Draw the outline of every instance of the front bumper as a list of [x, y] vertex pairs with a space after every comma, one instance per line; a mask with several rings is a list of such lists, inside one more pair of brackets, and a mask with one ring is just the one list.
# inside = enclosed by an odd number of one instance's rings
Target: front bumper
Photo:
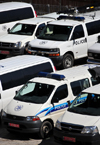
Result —
[[98, 61], [94, 59], [87, 59], [87, 63], [91, 64], [95, 64], [100, 65], [100, 60]]
[[[49, 55], [49, 52], [44, 52], [44, 51], [39, 52], [39, 51], [35, 51], [35, 50], [29, 50], [29, 49], [26, 50], [28, 54], [32, 54], [32, 55], [39, 55], [39, 56], [44, 56], [44, 57], [47, 57], [51, 59], [55, 66], [60, 66], [62, 63], [63, 62], [63, 56], [52, 56], [50, 57], [50, 56], [48, 56]], [[43, 52], [43, 53], [42, 53]]]
[[[7, 130], [21, 133], [35, 133], [39, 132], [41, 124], [42, 124], [41, 121], [42, 120], [32, 121], [18, 120], [9, 119], [4, 117], [2, 119], [2, 124]], [[15, 127], [9, 126], [9, 123], [18, 124], [19, 126], [20, 127]]]
[[[54, 139], [55, 141], [64, 145], [65, 144], [66, 145], [67, 144], [71, 145], [71, 144], [75, 145], [73, 144], [78, 145], [82, 144], [80, 143], [91, 145], [89, 144], [94, 145], [100, 145], [100, 135], [98, 134], [94, 135], [88, 134], [75, 133], [67, 132], [59, 130], [56, 128], [54, 128]], [[65, 138], [67, 137], [71, 140], [69, 141], [64, 140], [64, 136]]]
[[19, 48], [11, 47], [7, 48], [9, 47], [5, 48], [7, 47], [2, 48], [4, 47], [0, 47], [0, 54], [5, 55], [10, 55], [10, 56], [22, 54], [24, 53], [24, 48]]

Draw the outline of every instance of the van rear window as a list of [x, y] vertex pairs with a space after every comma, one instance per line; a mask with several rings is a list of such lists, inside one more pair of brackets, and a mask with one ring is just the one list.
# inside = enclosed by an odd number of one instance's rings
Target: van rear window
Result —
[[24, 84], [29, 80], [37, 76], [37, 74], [41, 71], [49, 72], [53, 72], [53, 69], [50, 63], [51, 62], [46, 62], [48, 63], [38, 64], [38, 65], [25, 68], [15, 71], [8, 73], [5, 74], [0, 76], [0, 79], [2, 83], [3, 90], [9, 89], [20, 85]]
[[6, 11], [0, 12], [0, 24], [10, 22], [16, 21], [24, 19], [33, 18], [34, 16], [34, 15], [33, 11], [31, 7], [26, 7], [28, 8], [23, 8], [19, 9]]

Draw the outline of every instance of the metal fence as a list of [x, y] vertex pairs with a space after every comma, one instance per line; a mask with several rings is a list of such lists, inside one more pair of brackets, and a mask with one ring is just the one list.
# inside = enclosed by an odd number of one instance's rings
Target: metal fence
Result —
[[[74, 7], [87, 5], [91, 2], [94, 3], [92, 2], [96, 3], [98, 1], [99, 3], [99, 0], [86, 0], [88, 1], [84, 0], [13, 0], [14, 1], [24, 2], [31, 3], [35, 9], [37, 13], [37, 15], [48, 14], [46, 13], [56, 12], [62, 10], [66, 10], [64, 9]], [[1, 0], [0, 3], [3, 2], [8, 2], [13, 1], [11, 0]], [[54, 2], [59, 2], [57, 3]]]
[[57, 12], [61, 10], [65, 10], [68, 6], [61, 6], [61, 7], [57, 5], [51, 5], [47, 4], [47, 5], [38, 4], [34, 4], [34, 7], [37, 13], [37, 15], [41, 15], [53, 12]]

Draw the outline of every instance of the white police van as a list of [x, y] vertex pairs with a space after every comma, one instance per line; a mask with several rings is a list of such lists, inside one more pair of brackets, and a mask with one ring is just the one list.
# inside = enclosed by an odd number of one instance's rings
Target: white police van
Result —
[[56, 19], [55, 16], [57, 17], [58, 15], [55, 13], [50, 13], [50, 14], [39, 16], [41, 17], [26, 19], [27, 20], [22, 20], [17, 23], [10, 29], [8, 29], [8, 33], [0, 37], [0, 57], [3, 58], [7, 56], [19, 55], [20, 54], [25, 54], [27, 47], [29, 42], [34, 39], [40, 34], [42, 30], [48, 22], [52, 21]]
[[7, 33], [7, 29], [10, 28], [16, 23], [20, 20], [32, 18], [36, 17], [36, 14], [34, 9], [32, 5], [28, 3], [22, 2], [2, 2], [4, 3], [0, 3], [0, 35], [6, 34]]
[[0, 113], [1, 115], [1, 110], [8, 104], [15, 94], [16, 91], [24, 84], [30, 79], [36, 77], [38, 72], [42, 71], [51, 72], [55, 72], [55, 69], [53, 64], [51, 60], [47, 58], [43, 57], [35, 56], [24, 55], [22, 56], [18, 56], [1, 60], [0, 61]]
[[[58, 20], [48, 23], [48, 24], [42, 32], [41, 35], [38, 36], [37, 39], [33, 40], [29, 43], [28, 50], [28, 52], [34, 55], [40, 55], [45, 56], [51, 58], [55, 65], [56, 66], [62, 66], [63, 68], [67, 68], [73, 66], [74, 62], [74, 60], [79, 59], [85, 57], [87, 57], [87, 49], [94, 44], [97, 40], [97, 38], [100, 33], [100, 27], [99, 29], [100, 23], [100, 10], [97, 10], [96, 8], [98, 7], [94, 7], [94, 11], [96, 9], [96, 11], [88, 12], [81, 14], [80, 13], [78, 14], [74, 13], [74, 15], [71, 15], [67, 13], [66, 15], [60, 14], [60, 16], [58, 19]], [[92, 9], [91, 6], [90, 9]]]
[[[72, 102], [77, 95], [83, 90], [93, 85], [95, 80], [95, 84], [98, 83], [92, 76], [88, 70], [89, 69], [87, 65], [83, 65], [81, 66], [75, 67], [59, 71], [56, 71], [56, 73], [52, 73], [40, 72], [37, 77], [28, 81], [17, 93], [10, 103], [6, 106], [2, 112], [3, 125], [4, 125], [9, 132], [31, 133], [37, 133], [41, 136], [40, 137], [44, 138], [48, 136], [55, 125], [56, 121], [64, 112], [68, 106], [68, 103]], [[93, 67], [92, 64], [91, 67]]]
[[55, 141], [59, 143], [64, 145], [73, 143], [71, 144], [75, 145], [78, 144], [95, 145], [99, 145], [100, 143], [100, 84], [99, 84], [82, 91], [72, 103], [66, 112], [57, 120], [55, 129], [54, 130], [54, 135]]

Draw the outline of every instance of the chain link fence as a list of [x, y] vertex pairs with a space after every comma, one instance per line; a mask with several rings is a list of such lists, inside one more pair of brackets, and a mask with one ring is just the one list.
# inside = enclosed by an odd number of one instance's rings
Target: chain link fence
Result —
[[67, 6], [60, 6], [62, 7], [55, 5], [51, 5], [47, 4], [47, 5], [38, 4], [34, 4], [34, 7], [37, 13], [37, 15], [41, 15], [53, 12], [57, 12], [61, 10], [64, 10], [69, 7]]

